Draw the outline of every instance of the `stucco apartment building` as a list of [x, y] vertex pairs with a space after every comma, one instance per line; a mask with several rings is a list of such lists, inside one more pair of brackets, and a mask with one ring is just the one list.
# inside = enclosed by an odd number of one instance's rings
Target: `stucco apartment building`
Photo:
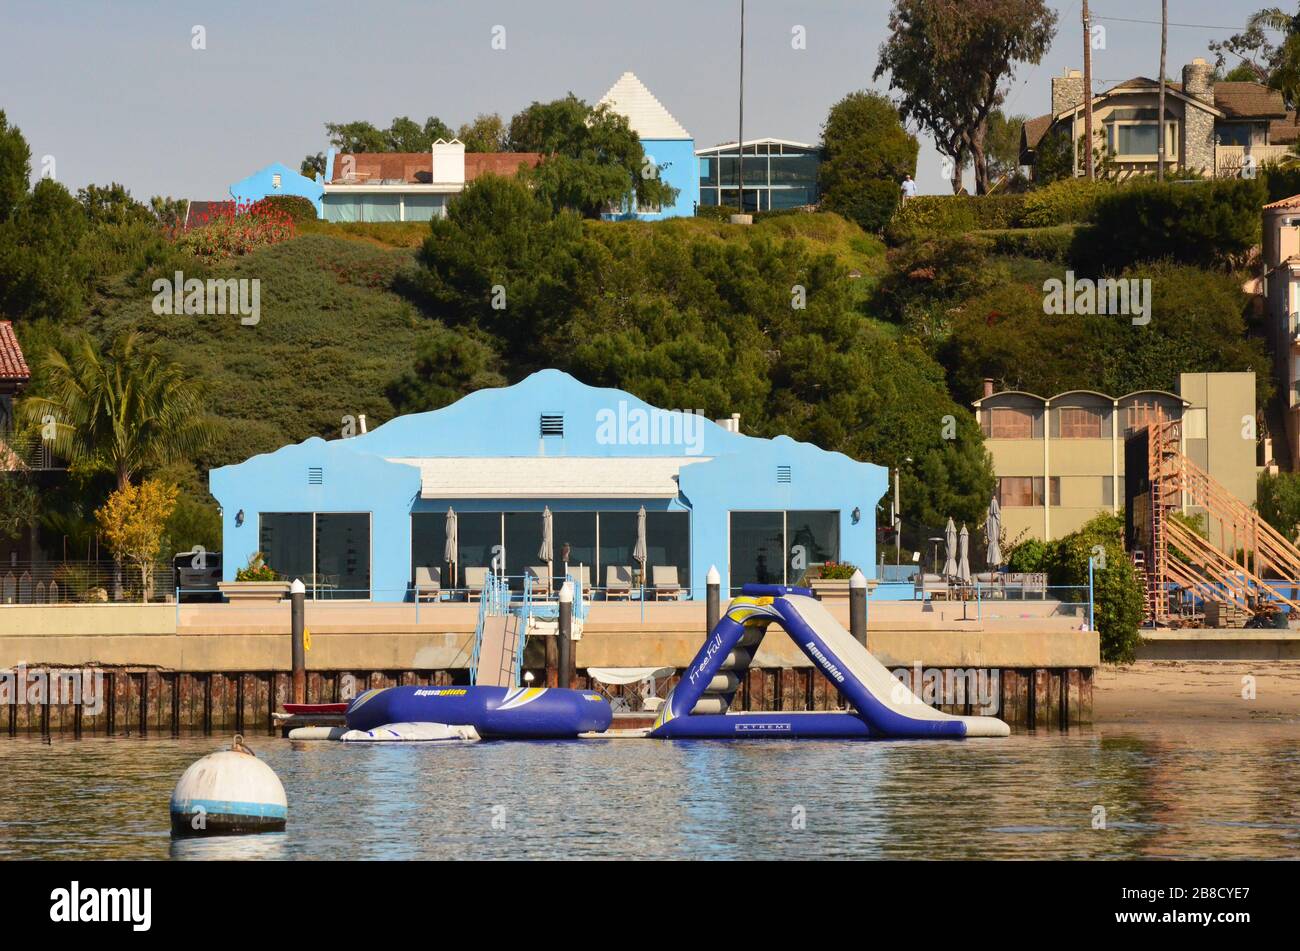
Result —
[[[1182, 68], [1182, 83], [1166, 82], [1164, 134], [1168, 167], [1186, 169], [1217, 177], [1236, 177], [1285, 156], [1300, 134], [1293, 111], [1289, 113], [1279, 92], [1259, 83], [1216, 81], [1214, 68], [1200, 57]], [[1118, 177], [1155, 173], [1160, 134], [1157, 116], [1160, 85], [1154, 80], [1139, 75], [1092, 97], [1095, 147], [1104, 149]], [[1040, 146], [1050, 134], [1065, 133], [1075, 144], [1076, 174], [1084, 174], [1080, 144], [1085, 135], [1085, 95], [1083, 75], [1076, 69], [1051, 79], [1051, 112], [1026, 121], [1022, 128], [1021, 165], [1036, 166]]]
[[1021, 391], [994, 391], [992, 381], [985, 381], [985, 395], [973, 403], [997, 477], [997, 492], [1008, 539], [1020, 536], [1054, 539], [1073, 532], [1100, 512], [1119, 512], [1124, 506], [1124, 440], [1160, 412], [1167, 418], [1182, 419], [1182, 452], [1248, 505], [1256, 498], [1255, 375], [1251, 372], [1234, 373], [1181, 373], [1176, 392], [1145, 390], [1116, 397], [1090, 390], [1074, 390], [1047, 397]]

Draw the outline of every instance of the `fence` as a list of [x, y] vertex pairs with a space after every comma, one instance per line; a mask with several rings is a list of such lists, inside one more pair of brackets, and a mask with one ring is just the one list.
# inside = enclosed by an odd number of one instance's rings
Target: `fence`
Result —
[[[0, 576], [0, 604], [50, 604], [142, 601], [142, 588], [139, 568], [125, 563], [120, 568], [120, 588], [115, 582], [115, 564], [111, 561], [42, 562], [12, 562]], [[154, 565], [148, 601], [170, 601], [174, 595], [173, 568], [167, 561]]]

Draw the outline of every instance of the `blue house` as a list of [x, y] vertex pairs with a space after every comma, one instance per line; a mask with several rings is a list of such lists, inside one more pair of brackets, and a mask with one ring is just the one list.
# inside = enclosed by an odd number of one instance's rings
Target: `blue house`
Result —
[[304, 197], [313, 202], [319, 217], [321, 213], [321, 202], [324, 191], [324, 184], [308, 178], [278, 162], [270, 165], [231, 185], [229, 189], [230, 194], [239, 206], [246, 206], [272, 195], [290, 195]]
[[[658, 409], [621, 390], [590, 387], [557, 370], [543, 370], [510, 387], [480, 390], [441, 410], [398, 417], [365, 434], [330, 441], [314, 438], [210, 472], [210, 489], [222, 507], [226, 581], [256, 551], [283, 576], [304, 578], [313, 597], [407, 601], [418, 568], [441, 572], [444, 588], [463, 586], [472, 569], [494, 567], [519, 588], [528, 568], [538, 566], [544, 508], [552, 512], [554, 574], [572, 573], [598, 590], [637, 565], [638, 510], [645, 507], [646, 572], [666, 576], [673, 569], [687, 597], [704, 598], [707, 572], [715, 565], [730, 590], [748, 582], [795, 583], [811, 568], [828, 561], [850, 561], [870, 577], [875, 555], [875, 508], [887, 487], [886, 469], [781, 436], [769, 439], [741, 435], [735, 417], [719, 424], [695, 412]], [[457, 513], [458, 561], [454, 567], [444, 560], [448, 509]]]
[[598, 103], [626, 117], [632, 130], [637, 133], [649, 162], [655, 167], [660, 178], [679, 190], [675, 203], [666, 207], [651, 207], [639, 205], [634, 214], [630, 209], [605, 215], [609, 218], [635, 217], [646, 221], [681, 216], [693, 216], [699, 199], [700, 185], [693, 137], [687, 131], [632, 72], [625, 72]]

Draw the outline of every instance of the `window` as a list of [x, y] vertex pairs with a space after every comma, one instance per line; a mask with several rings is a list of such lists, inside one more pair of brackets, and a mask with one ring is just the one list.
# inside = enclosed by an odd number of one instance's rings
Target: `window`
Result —
[[[647, 547], [646, 569], [649, 573], [655, 566], [676, 567], [679, 585], [684, 589], [690, 586], [690, 515], [685, 512], [648, 512], [646, 525]], [[647, 585], [653, 581], [652, 574], [647, 580]]]
[[981, 424], [986, 438], [1017, 439], [1026, 439], [1042, 437], [1041, 410], [1022, 407], [994, 406], [985, 409], [981, 414]]
[[[998, 478], [998, 491], [999, 505], [1003, 507], [1040, 507], [1044, 505], [1044, 481], [1042, 477], [1025, 477], [1013, 476]], [[1060, 506], [1060, 477], [1051, 477], [1049, 481], [1050, 501], [1051, 506]]]
[[314, 598], [366, 599], [370, 598], [370, 513], [261, 513], [259, 528], [259, 543], [266, 562], [283, 578], [300, 578], [307, 584], [309, 595]]
[[735, 589], [747, 583], [776, 584], [795, 584], [803, 581], [809, 568], [839, 559], [839, 529], [840, 513], [836, 511], [778, 511], [774, 512], [732, 512], [730, 518], [730, 585]]
[[1228, 123], [1215, 125], [1216, 144], [1224, 146], [1248, 146], [1252, 144], [1251, 127], [1249, 123]]
[[1063, 439], [1080, 438], [1101, 438], [1110, 436], [1109, 414], [1102, 409], [1089, 407], [1059, 407], [1057, 411], [1057, 432], [1053, 435]]
[[[1158, 127], [1154, 117], [1146, 121], [1117, 121], [1112, 124], [1111, 148], [1121, 160], [1155, 160], [1159, 150], [1159, 138]], [[1177, 123], [1169, 120], [1166, 124], [1166, 159], [1177, 159]]]
[[272, 187], [279, 190], [282, 186], [282, 177], [281, 173], [273, 173], [272, 180]]

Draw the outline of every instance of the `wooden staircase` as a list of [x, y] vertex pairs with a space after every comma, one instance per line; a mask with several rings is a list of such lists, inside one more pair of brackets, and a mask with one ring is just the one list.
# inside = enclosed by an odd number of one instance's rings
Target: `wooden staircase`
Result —
[[[1300, 551], [1249, 507], [1181, 452], [1181, 421], [1166, 419], [1159, 413], [1148, 427], [1150, 549], [1133, 553], [1135, 566], [1140, 562], [1145, 569], [1148, 620], [1165, 625], [1179, 613], [1171, 603], [1171, 587], [1203, 602], [1222, 601], [1248, 611], [1267, 599], [1300, 613], [1300, 602], [1294, 598], [1292, 585], [1300, 583]], [[1205, 510], [1210, 530], [1219, 529], [1218, 546], [1173, 516], [1187, 504]], [[1280, 587], [1263, 579], [1266, 575], [1288, 583]]]

